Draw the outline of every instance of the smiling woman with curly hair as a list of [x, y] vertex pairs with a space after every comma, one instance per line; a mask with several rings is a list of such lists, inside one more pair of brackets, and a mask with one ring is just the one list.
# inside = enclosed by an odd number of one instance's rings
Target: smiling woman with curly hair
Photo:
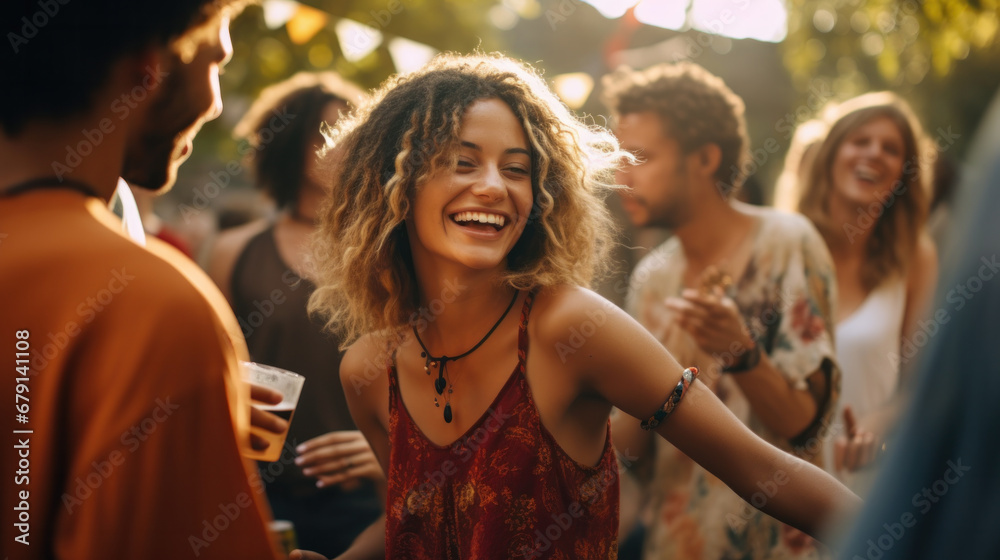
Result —
[[[854, 496], [819, 469], [786, 455], [754, 436], [696, 379], [696, 369], [683, 370], [654, 338], [624, 313], [585, 287], [600, 269], [613, 232], [602, 200], [617, 165], [633, 161], [606, 130], [580, 124], [531, 68], [501, 56], [441, 56], [416, 73], [390, 79], [371, 100], [329, 135], [343, 162], [315, 242], [319, 286], [310, 303], [352, 342], [339, 371], [352, 414], [388, 475], [386, 518], [361, 537], [344, 557], [430, 558], [613, 558], [617, 556], [618, 468], [608, 421], [613, 406], [638, 418], [748, 498], [780, 468], [793, 471], [785, 490], [766, 502], [766, 510], [814, 534], [833, 511], [856, 507]], [[314, 554], [298, 552], [293, 558], [315, 558]]]
[[498, 98], [514, 111], [531, 144], [532, 205], [529, 213], [519, 217], [525, 233], [511, 251], [502, 281], [517, 290], [568, 283], [588, 286], [597, 273], [604, 272], [614, 228], [601, 196], [612, 184], [618, 146], [609, 132], [582, 124], [552, 95], [540, 77], [509, 59], [484, 56], [462, 59], [440, 57], [417, 73], [393, 77], [373, 94], [372, 103], [337, 124], [328, 137], [329, 147], [337, 146], [347, 162], [334, 184], [333, 204], [325, 210], [320, 233], [316, 241], [318, 266], [324, 283], [312, 300], [313, 306], [330, 314], [330, 325], [344, 329], [348, 343], [367, 332], [408, 328], [413, 312], [418, 312], [412, 266], [404, 223], [411, 206], [411, 192], [438, 171], [455, 166], [460, 145], [459, 132], [464, 111], [478, 99]]

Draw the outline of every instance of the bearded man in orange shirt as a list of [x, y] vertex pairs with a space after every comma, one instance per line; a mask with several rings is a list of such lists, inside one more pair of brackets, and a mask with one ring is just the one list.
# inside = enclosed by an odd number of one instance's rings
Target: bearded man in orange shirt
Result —
[[267, 532], [269, 512], [240, 452], [249, 444], [249, 391], [239, 378], [238, 361], [247, 355], [235, 318], [210, 280], [176, 250], [151, 238], [144, 249], [123, 234], [120, 220], [106, 208], [120, 176], [147, 190], [169, 189], [200, 125], [221, 113], [218, 72], [232, 54], [227, 23], [242, 6], [230, 0], [179, 0], [143, 3], [123, 0], [7, 0], [0, 11], [7, 42], [0, 57], [0, 322], [7, 372], [1, 393], [8, 406], [4, 444], [0, 447], [3, 549], [14, 558], [210, 558], [273, 559], [278, 557]]

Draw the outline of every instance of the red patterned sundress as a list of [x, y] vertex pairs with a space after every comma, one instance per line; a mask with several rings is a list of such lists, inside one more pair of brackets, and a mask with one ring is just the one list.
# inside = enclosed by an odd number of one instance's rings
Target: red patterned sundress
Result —
[[409, 415], [400, 394], [395, 368], [390, 366], [390, 466], [388, 477], [386, 532], [386, 559], [400, 560], [534, 559], [539, 558], [567, 560], [616, 559], [619, 512], [618, 467], [608, 424], [605, 447], [597, 467], [582, 465], [565, 453], [542, 423], [524, 373], [528, 346], [527, 326], [533, 295], [529, 294], [523, 304], [519, 329], [517, 366], [487, 411], [459, 440], [444, 448], [428, 440]]

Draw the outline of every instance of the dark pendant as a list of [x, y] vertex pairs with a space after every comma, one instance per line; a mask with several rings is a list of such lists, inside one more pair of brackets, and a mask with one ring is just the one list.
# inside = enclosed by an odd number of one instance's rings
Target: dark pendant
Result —
[[451, 423], [453, 417], [452, 415], [452, 411], [450, 405], [450, 403], [446, 403], [445, 407], [444, 408], [444, 419], [446, 423]]
[[442, 377], [438, 377], [435, 381], [435, 388], [438, 394], [442, 394], [445, 388], [446, 384], [446, 380]]
[[421, 358], [426, 358], [426, 352], [424, 352], [422, 351], [420, 355]]

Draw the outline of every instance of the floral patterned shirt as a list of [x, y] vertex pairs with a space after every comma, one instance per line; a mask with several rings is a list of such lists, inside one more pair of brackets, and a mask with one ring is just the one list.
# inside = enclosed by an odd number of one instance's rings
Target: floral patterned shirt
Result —
[[[731, 260], [717, 267], [733, 280], [724, 290], [734, 300], [758, 345], [793, 388], [811, 391], [821, 407], [816, 419], [803, 434], [790, 441], [771, 433], [757, 417], [733, 377], [721, 373], [722, 358], [702, 351], [690, 335], [677, 325], [672, 312], [664, 306], [664, 298], [681, 294], [687, 259], [678, 238], [671, 238], [644, 258], [633, 273], [626, 309], [665, 345], [683, 366], [697, 366], [703, 371], [699, 380], [707, 384], [735, 415], [762, 438], [780, 448], [821, 465], [822, 438], [839, 394], [840, 375], [834, 357], [832, 311], [834, 307], [835, 283], [832, 260], [820, 235], [803, 216], [740, 204], [736, 207], [757, 219], [755, 232]], [[823, 557], [822, 547], [807, 536], [756, 510], [721, 482], [663, 439], [657, 438], [656, 465], [645, 519], [649, 527], [644, 555], [645, 560], [791, 559]], [[750, 500], [760, 507], [787, 481], [784, 476], [758, 484], [762, 490]], [[812, 384], [809, 376], [818, 370], [824, 371], [825, 384]]]

